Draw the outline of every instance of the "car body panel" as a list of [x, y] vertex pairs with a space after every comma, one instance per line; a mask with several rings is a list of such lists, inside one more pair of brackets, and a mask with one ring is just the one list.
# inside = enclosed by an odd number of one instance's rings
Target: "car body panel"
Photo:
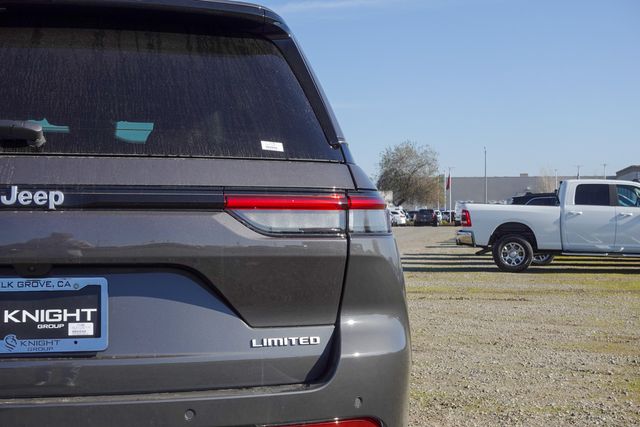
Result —
[[[407, 421], [407, 398], [410, 360], [410, 340], [402, 274], [396, 245], [392, 236], [380, 239], [366, 237], [352, 238], [352, 248], [339, 324], [340, 345], [335, 347], [333, 369], [315, 383], [304, 385], [261, 387], [232, 390], [133, 395], [95, 396], [79, 396], [64, 398], [7, 398], [0, 400], [0, 425], [42, 425], [65, 426], [89, 420], [95, 426], [131, 425], [131, 420], [142, 420], [136, 425], [172, 426], [184, 422], [185, 411], [192, 410], [196, 415], [191, 424], [199, 426], [248, 426], [258, 424], [273, 424], [326, 419], [327, 410], [337, 418], [349, 418], [369, 416], [379, 419], [387, 426], [405, 426]], [[361, 374], [375, 372], [375, 376]], [[362, 404], [355, 405], [357, 397]]]

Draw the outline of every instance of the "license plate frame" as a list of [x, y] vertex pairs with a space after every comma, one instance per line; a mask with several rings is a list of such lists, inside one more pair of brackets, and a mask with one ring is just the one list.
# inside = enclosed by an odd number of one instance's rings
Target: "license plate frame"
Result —
[[108, 280], [102, 277], [53, 277], [36, 279], [16, 278], [0, 278], [0, 357], [15, 355], [42, 355], [49, 356], [56, 353], [75, 353], [98, 352], [106, 350], [108, 346]]

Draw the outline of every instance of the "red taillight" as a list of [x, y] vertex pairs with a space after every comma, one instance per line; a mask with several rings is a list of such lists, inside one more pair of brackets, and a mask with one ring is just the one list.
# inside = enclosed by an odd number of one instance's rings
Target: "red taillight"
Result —
[[349, 199], [349, 209], [357, 209], [378, 210], [382, 210], [386, 209], [386, 204], [384, 200], [377, 194], [371, 195], [350, 195], [348, 199]]
[[391, 229], [390, 217], [386, 208], [386, 203], [382, 197], [377, 193], [369, 193], [367, 194], [350, 194], [348, 198], [349, 202], [349, 230], [351, 233], [366, 234], [381, 234], [390, 233]]
[[468, 210], [464, 209], [461, 214], [461, 222], [462, 226], [467, 227], [471, 227], [472, 225], [470, 213]]
[[274, 426], [275, 427], [380, 427], [380, 423], [372, 419], [359, 419], [355, 420], [332, 421], [317, 423], [288, 425]]
[[227, 195], [225, 198], [225, 207], [229, 209], [255, 209], [278, 210], [344, 210], [347, 206], [347, 200], [346, 196], [339, 194], [317, 195]]
[[[322, 194], [241, 194], [229, 194], [225, 196], [225, 208], [246, 224], [262, 232], [277, 234], [282, 233], [330, 234], [343, 233], [347, 231], [354, 233], [390, 233], [389, 220], [386, 213], [386, 202], [376, 193], [365, 193], [345, 195], [340, 193]], [[349, 215], [349, 225], [347, 228], [347, 211]]]

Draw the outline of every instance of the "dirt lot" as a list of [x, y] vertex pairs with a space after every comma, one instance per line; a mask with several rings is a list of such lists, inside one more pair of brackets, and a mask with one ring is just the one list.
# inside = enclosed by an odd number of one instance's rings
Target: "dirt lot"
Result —
[[640, 425], [640, 261], [612, 261], [593, 258], [560, 258], [548, 267], [531, 268], [526, 274], [499, 273], [489, 256], [474, 256], [475, 249], [455, 247], [454, 240], [455, 228], [407, 227], [394, 229], [403, 259], [412, 327], [413, 362], [410, 413], [410, 426], [522, 425], [527, 426], [580, 425]]

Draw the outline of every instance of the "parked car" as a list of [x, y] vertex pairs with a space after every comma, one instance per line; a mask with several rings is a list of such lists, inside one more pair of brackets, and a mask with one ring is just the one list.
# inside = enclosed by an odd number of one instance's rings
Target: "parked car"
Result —
[[466, 205], [474, 202], [472, 201], [458, 201], [455, 203], [454, 214], [454, 225], [457, 226], [461, 226], [462, 224], [462, 212]]
[[450, 225], [455, 224], [455, 211], [449, 210], [445, 210], [443, 213], [443, 220], [449, 223]]
[[420, 209], [416, 215], [416, 219], [414, 222], [414, 226], [423, 226], [428, 225], [437, 226], [440, 222], [438, 218], [437, 211], [433, 209]]
[[0, 426], [291, 426], [406, 426], [410, 356], [410, 341], [402, 269], [383, 201], [364, 172], [355, 164], [320, 86], [282, 18], [263, 7], [227, 1], [169, 0], [0, 0], [0, 373]]
[[392, 226], [403, 226], [407, 225], [407, 218], [403, 210], [398, 208], [394, 208], [389, 210], [391, 221]]
[[526, 270], [537, 256], [539, 264], [551, 262], [549, 257], [559, 254], [579, 256], [640, 257], [640, 224], [637, 220], [640, 215], [640, 184], [629, 181], [591, 180], [570, 180], [562, 182], [559, 191], [560, 206], [501, 205], [470, 204], [462, 211], [462, 224], [464, 228], [457, 233], [457, 244], [491, 248], [495, 262], [502, 271], [518, 272]]
[[407, 212], [407, 219], [409, 223], [414, 224], [416, 219], [416, 216], [418, 212], [417, 210], [412, 210]]

